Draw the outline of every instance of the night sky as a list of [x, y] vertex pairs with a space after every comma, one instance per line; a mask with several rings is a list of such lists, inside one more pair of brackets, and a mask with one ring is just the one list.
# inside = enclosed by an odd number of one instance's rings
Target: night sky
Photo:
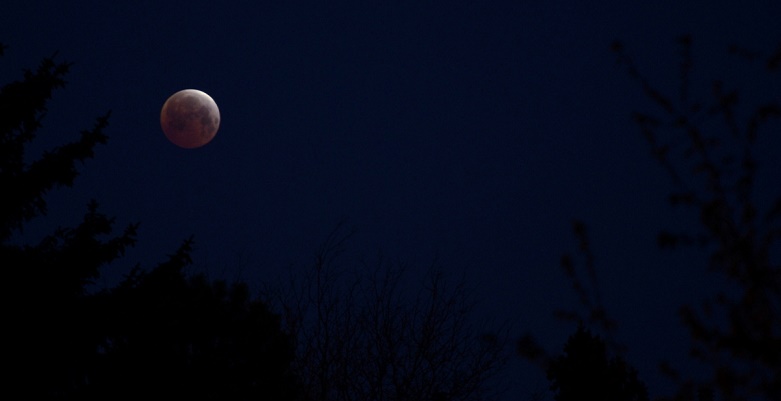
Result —
[[[597, 258], [604, 301], [620, 323], [619, 336], [629, 347], [629, 357], [655, 394], [665, 383], [655, 369], [659, 357], [682, 353], [688, 338], [677, 321], [675, 307], [709, 292], [702, 267], [682, 253], [660, 253], [654, 240], [658, 231], [696, 216], [671, 210], [665, 199], [672, 186], [629, 117], [634, 110], [655, 110], [609, 50], [614, 39], [624, 42], [642, 70], [661, 88], [674, 92], [678, 75], [676, 37], [691, 32], [695, 51], [694, 76], [706, 84], [720, 76], [751, 86], [754, 76], [726, 54], [727, 44], [738, 43], [759, 50], [773, 50], [781, 37], [781, 2], [729, 2], [653, 1], [334, 2], [274, 1], [248, 2], [50, 1], [6, 1], [0, 14], [0, 40], [9, 46], [0, 64], [2, 84], [21, 77], [22, 68], [35, 68], [42, 58], [58, 52], [57, 60], [74, 62], [64, 90], [56, 91], [31, 154], [70, 141], [110, 109], [109, 141], [84, 166], [74, 188], [50, 193], [49, 217], [35, 221], [20, 239], [32, 241], [55, 226], [77, 224], [91, 199], [97, 199], [103, 212], [117, 217], [117, 229], [139, 220], [139, 243], [103, 281], [108, 285], [137, 262], [150, 269], [192, 234], [195, 238], [194, 269], [221, 278], [271, 283], [312, 263], [316, 250], [337, 226], [354, 233], [346, 246], [346, 258], [357, 263], [383, 257], [406, 264], [413, 274], [423, 273], [434, 261], [475, 287], [480, 313], [512, 321], [515, 333], [535, 332], [551, 350], [558, 350], [575, 327], [552, 318], [552, 310], [575, 305], [575, 297], [558, 266], [561, 254], [576, 248], [570, 225], [574, 217], [587, 223]], [[169, 143], [160, 129], [159, 110], [170, 94], [189, 87], [207, 92], [219, 106], [223, 122], [213, 142], [189, 151]], [[539, 373], [521, 360], [513, 361], [514, 394], [524, 397], [547, 384]], [[763, 96], [781, 88], [777, 80], [762, 86]]]

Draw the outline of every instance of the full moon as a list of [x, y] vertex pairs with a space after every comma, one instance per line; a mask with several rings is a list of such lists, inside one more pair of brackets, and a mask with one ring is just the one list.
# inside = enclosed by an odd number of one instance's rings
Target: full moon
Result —
[[207, 94], [201, 91], [193, 89], [186, 89], [175, 93], [168, 98], [162, 107], [160, 120], [162, 129], [166, 137], [177, 146], [188, 149], [201, 147], [211, 141], [217, 133], [220, 123], [220, 113], [215, 101]]

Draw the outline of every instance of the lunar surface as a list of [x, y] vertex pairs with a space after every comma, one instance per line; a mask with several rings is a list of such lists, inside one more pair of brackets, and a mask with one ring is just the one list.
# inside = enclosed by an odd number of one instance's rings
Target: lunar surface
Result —
[[177, 92], [167, 99], [161, 110], [161, 127], [166, 137], [173, 143], [183, 148], [190, 149], [200, 147], [210, 142], [218, 131], [220, 123], [220, 113], [215, 101], [207, 94], [201, 91], [193, 89], [186, 89]]

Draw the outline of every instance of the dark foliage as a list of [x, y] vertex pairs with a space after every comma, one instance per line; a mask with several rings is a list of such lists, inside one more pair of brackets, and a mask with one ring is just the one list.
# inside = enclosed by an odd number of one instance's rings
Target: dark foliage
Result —
[[340, 272], [338, 257], [345, 238], [337, 228], [317, 256], [314, 266], [302, 279], [294, 277], [289, 292], [279, 296], [285, 324], [298, 341], [295, 370], [308, 397], [320, 401], [376, 401], [389, 400], [422, 401], [440, 400], [457, 401], [477, 401], [493, 399], [502, 391], [496, 377], [506, 360], [503, 350], [506, 336], [502, 328], [490, 333], [491, 326], [478, 327], [474, 323], [474, 304], [464, 283], [449, 284], [442, 272], [434, 268], [418, 293], [405, 293], [404, 270], [381, 261], [376, 267], [360, 266], [363, 272], [374, 272], [364, 275], [356, 271]]
[[77, 173], [76, 164], [92, 157], [94, 146], [107, 140], [103, 132], [109, 115], [99, 118], [93, 130], [83, 131], [80, 139], [45, 153], [39, 160], [28, 163], [24, 160], [25, 146], [35, 139], [52, 92], [65, 84], [64, 77], [71, 65], [46, 58], [35, 71], [25, 71], [23, 80], [4, 85], [0, 91], [0, 185], [3, 195], [3, 206], [0, 210], [0, 258], [2, 262], [3, 324], [7, 331], [6, 358], [9, 385], [4, 388], [20, 398], [25, 392], [30, 398], [63, 392], [73, 381], [72, 375], [83, 367], [83, 356], [91, 351], [90, 336], [92, 323], [85, 313], [85, 287], [99, 276], [99, 269], [119, 256], [135, 242], [135, 225], [128, 226], [122, 235], [106, 240], [101, 239], [111, 233], [113, 220], [98, 212], [96, 203], [90, 203], [81, 223], [74, 228], [59, 228], [35, 245], [11, 244], [12, 235], [31, 219], [46, 214], [45, 194], [54, 187], [72, 185]]
[[[712, 377], [704, 382], [695, 381], [665, 365], [664, 370], [681, 385], [677, 399], [693, 399], [695, 392], [707, 399], [717, 395], [725, 400], [781, 399], [781, 268], [775, 251], [781, 243], [781, 198], [775, 198], [768, 210], [761, 210], [759, 201], [771, 195], [767, 189], [758, 188], [756, 184], [761, 165], [756, 158], [759, 136], [768, 134], [768, 124], [781, 117], [781, 105], [775, 100], [752, 103], [750, 94], [745, 98], [721, 80], [713, 80], [711, 95], [701, 99], [691, 97], [692, 39], [689, 35], [679, 38], [681, 53], [679, 92], [677, 98], [668, 96], [650, 84], [620, 45], [613, 46], [619, 61], [640, 84], [645, 93], [660, 109], [660, 113], [635, 113], [634, 118], [651, 147], [652, 154], [670, 174], [678, 190], [669, 197], [673, 206], [690, 208], [699, 218], [700, 232], [664, 232], [659, 235], [659, 247], [671, 249], [690, 246], [702, 247], [709, 255], [706, 264], [710, 272], [724, 278], [731, 285], [698, 306], [683, 306], [679, 313], [692, 338], [691, 355], [711, 368]], [[769, 81], [777, 71], [781, 53], [778, 49], [768, 55], [732, 45], [727, 52], [756, 67], [749, 74], [765, 74]], [[715, 119], [722, 122], [720, 130], [704, 124]], [[777, 197], [777, 187], [769, 189]]]
[[557, 401], [601, 400], [606, 401], [648, 401], [646, 386], [638, 379], [636, 371], [621, 358], [617, 356], [611, 358], [608, 354], [607, 346], [601, 338], [592, 334], [581, 325], [576, 332], [571, 335], [564, 347], [564, 354], [552, 360], [547, 370], [547, 376], [551, 384], [551, 389], [554, 393]]
[[[777, 101], [746, 102], [739, 92], [720, 80], [711, 82], [711, 93], [703, 99], [697, 99], [691, 91], [694, 66], [691, 36], [679, 37], [680, 58], [677, 96], [669, 96], [652, 84], [640, 71], [621, 43], [614, 43], [612, 49], [620, 63], [658, 109], [657, 113], [635, 112], [633, 118], [650, 147], [652, 157], [669, 173], [676, 189], [668, 198], [672, 206], [689, 208], [697, 218], [699, 230], [694, 232], [663, 231], [657, 236], [660, 249], [696, 247], [707, 255], [703, 262], [709, 272], [724, 279], [725, 288], [715, 289], [716, 295], [698, 305], [684, 305], [678, 310], [683, 325], [689, 332], [692, 340], [689, 356], [702, 363], [710, 372], [704, 380], [676, 370], [669, 362], [660, 362], [660, 370], [677, 384], [678, 392], [660, 399], [709, 401], [716, 400], [781, 400], [781, 271], [778, 248], [781, 243], [781, 198], [777, 197], [777, 187], [761, 189], [757, 185], [761, 164], [756, 158], [761, 135], [769, 135], [768, 126], [781, 118], [781, 107]], [[553, 358], [528, 334], [518, 341], [518, 353], [546, 369], [559, 400], [578, 399], [577, 392], [584, 394], [583, 399], [615, 399], [627, 386], [603, 378], [623, 376], [630, 382], [636, 382], [634, 371], [624, 364], [604, 359], [605, 348], [620, 352], [623, 348], [610, 338], [617, 324], [610, 318], [600, 300], [596, 270], [583, 223], [574, 225], [580, 259], [568, 254], [562, 258], [562, 266], [586, 312], [558, 312], [559, 317], [597, 328], [607, 335], [606, 340], [596, 339], [579, 329], [565, 347], [566, 357]], [[756, 68], [750, 74], [766, 74], [768, 80], [773, 79], [781, 64], [781, 46], [769, 55], [732, 44], [727, 53]], [[592, 388], [589, 383], [601, 381], [606, 388]], [[759, 206], [764, 201], [770, 205], [764, 210]]]
[[[563, 349], [564, 355], [554, 356], [541, 346], [532, 334], [526, 334], [517, 341], [516, 350], [519, 355], [537, 365], [546, 372], [554, 396], [557, 401], [588, 400], [644, 401], [649, 399], [646, 386], [639, 378], [636, 371], [623, 357], [627, 347], [616, 340], [617, 322], [609, 316], [607, 309], [601, 300], [596, 265], [585, 224], [576, 220], [573, 224], [573, 231], [578, 244], [576, 253], [563, 255], [560, 266], [578, 296], [580, 308], [569, 310], [557, 310], [553, 314], [561, 320], [578, 323], [578, 329], [570, 336]], [[592, 334], [587, 327], [592, 327], [603, 333], [604, 337]]]
[[188, 276], [186, 272], [192, 240], [187, 240], [171, 258], [148, 272], [136, 267], [119, 286], [94, 293], [87, 290], [108, 264], [119, 259], [135, 242], [137, 224], [129, 225], [120, 235], [113, 234], [113, 219], [99, 212], [97, 202], [90, 203], [81, 223], [74, 227], [56, 229], [37, 244], [20, 244], [13, 238], [31, 219], [46, 216], [46, 193], [55, 187], [71, 187], [78, 173], [76, 164], [92, 157], [95, 145], [106, 142], [108, 114], [98, 119], [94, 129], [82, 132], [80, 139], [45, 153], [38, 161], [26, 162], [24, 148], [36, 137], [53, 91], [64, 86], [69, 65], [47, 58], [36, 71], [25, 71], [23, 79], [4, 86], [0, 91], [0, 188], [4, 207], [0, 209], [0, 259], [4, 337], [2, 359], [4, 383], [0, 397], [7, 400], [82, 399], [132, 399], [151, 398], [243, 400], [265, 398], [279, 400], [296, 400], [296, 383], [290, 372], [294, 344], [280, 329], [280, 319], [258, 300], [251, 297], [246, 285], [210, 281], [202, 276]]
[[135, 271], [117, 288], [96, 295], [93, 314], [97, 316], [106, 334], [101, 338], [95, 362], [88, 373], [90, 385], [85, 387], [79, 396], [89, 399], [107, 399], [119, 391], [126, 396], [139, 398], [152, 394], [166, 398], [218, 400], [273, 399], [293, 399], [295, 386], [288, 367], [293, 354], [292, 341], [279, 330], [280, 320], [261, 303], [252, 299], [247, 285], [208, 281], [203, 275], [186, 278], [182, 271], [188, 262], [189, 240], [168, 261], [149, 272]]

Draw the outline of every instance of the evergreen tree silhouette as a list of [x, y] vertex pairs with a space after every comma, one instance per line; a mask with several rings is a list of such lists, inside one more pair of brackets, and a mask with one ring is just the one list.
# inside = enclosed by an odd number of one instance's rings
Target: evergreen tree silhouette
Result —
[[84, 313], [84, 287], [99, 275], [99, 268], [122, 254], [125, 248], [135, 242], [135, 225], [128, 226], [122, 235], [103, 242], [97, 238], [112, 233], [112, 220], [97, 211], [97, 203], [91, 203], [81, 223], [74, 228], [60, 228], [36, 245], [20, 245], [11, 243], [12, 235], [35, 217], [45, 216], [47, 210], [45, 196], [53, 188], [71, 186], [78, 174], [76, 164], [92, 157], [95, 145], [107, 141], [103, 131], [108, 121], [108, 114], [98, 119], [94, 129], [83, 131], [78, 140], [46, 152], [40, 159], [27, 163], [24, 158], [25, 146], [35, 139], [53, 91], [64, 86], [64, 77], [71, 65], [67, 63], [57, 63], [51, 57], [43, 60], [36, 71], [26, 70], [22, 80], [9, 83], [0, 89], [0, 185], [3, 195], [3, 206], [0, 210], [0, 258], [3, 270], [4, 324], [9, 336], [4, 359], [11, 369], [7, 369], [9, 386], [4, 386], [14, 398], [33, 398], [60, 393], [76, 379], [72, 376], [82, 369], [83, 355], [90, 350], [89, 339], [90, 324]]
[[646, 386], [638, 379], [636, 371], [618, 356], [610, 357], [605, 342], [598, 336], [593, 335], [581, 325], [575, 333], [570, 336], [564, 347], [564, 354], [552, 360], [547, 370], [547, 375], [557, 401], [601, 400], [606, 401], [648, 401]]
[[84, 398], [97, 400], [109, 397], [119, 389], [126, 396], [142, 397], [151, 394], [179, 399], [278, 399], [289, 400], [295, 398], [295, 380], [290, 373], [289, 364], [293, 357], [293, 342], [280, 331], [280, 319], [262, 303], [251, 298], [248, 287], [244, 283], [228, 284], [222, 281], [209, 281], [202, 275], [186, 277], [182, 270], [189, 262], [190, 241], [186, 241], [170, 259], [149, 272], [136, 270], [116, 288], [97, 295], [97, 315], [102, 316], [102, 324], [106, 329], [90, 380], [92, 385], [85, 389]]
[[[0, 88], [0, 190], [4, 201], [0, 213], [0, 259], [4, 337], [2, 358], [4, 382], [1, 399], [11, 400], [156, 398], [241, 400], [265, 398], [279, 400], [296, 400], [296, 381], [289, 369], [294, 354], [291, 339], [280, 330], [280, 319], [261, 302], [251, 296], [246, 285], [212, 281], [201, 275], [187, 276], [185, 268], [190, 262], [191, 239], [187, 240], [169, 259], [148, 272], [137, 267], [117, 287], [95, 292], [87, 290], [107, 264], [121, 257], [126, 249], [135, 244], [137, 224], [128, 225], [120, 235], [114, 234], [113, 219], [99, 212], [97, 202], [90, 202], [82, 221], [75, 227], [57, 228], [37, 244], [21, 244], [14, 237], [30, 220], [47, 215], [46, 195], [52, 188], [72, 186], [78, 174], [77, 165], [94, 156], [94, 147], [107, 141], [104, 131], [110, 114], [98, 118], [93, 129], [83, 131], [79, 139], [44, 153], [37, 161], [25, 161], [25, 147], [36, 138], [53, 91], [63, 87], [70, 64], [45, 58], [36, 71], [26, 70], [22, 79]], [[6, 48], [0, 44], [0, 56]]]

